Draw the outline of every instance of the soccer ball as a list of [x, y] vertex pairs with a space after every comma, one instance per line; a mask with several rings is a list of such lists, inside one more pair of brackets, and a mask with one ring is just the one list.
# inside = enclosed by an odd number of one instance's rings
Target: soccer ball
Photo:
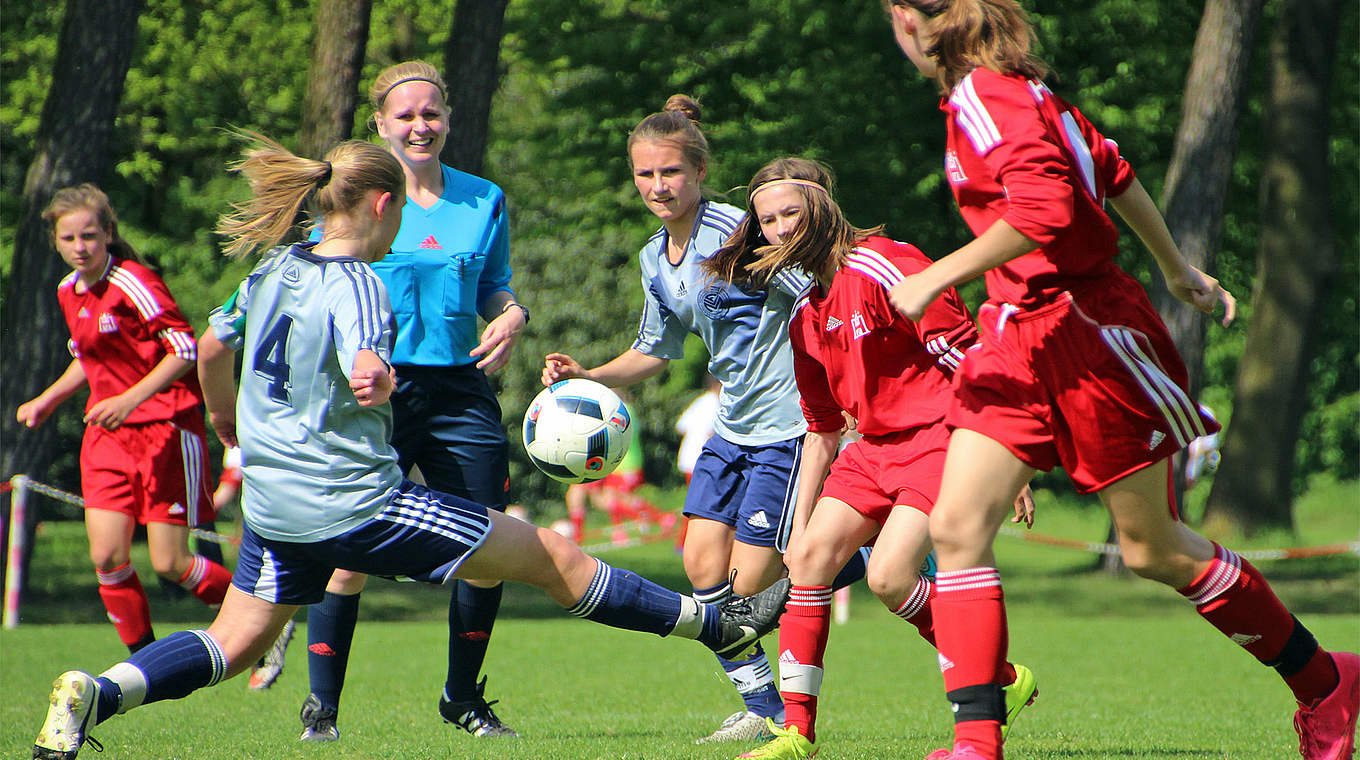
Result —
[[529, 405], [523, 422], [523, 441], [530, 460], [550, 478], [570, 484], [590, 482], [604, 478], [616, 468], [629, 448], [633, 435], [630, 412], [617, 393], [599, 383], [578, 377], [557, 382], [540, 392]]

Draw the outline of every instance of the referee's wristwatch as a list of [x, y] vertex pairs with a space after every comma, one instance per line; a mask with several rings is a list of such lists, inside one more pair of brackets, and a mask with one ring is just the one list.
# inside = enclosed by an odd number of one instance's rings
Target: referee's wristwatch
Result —
[[503, 308], [502, 313], [503, 314], [511, 308], [516, 307], [520, 310], [524, 319], [524, 323], [527, 324], [530, 320], [530, 312], [528, 308], [521, 303], [514, 301], [508, 301]]

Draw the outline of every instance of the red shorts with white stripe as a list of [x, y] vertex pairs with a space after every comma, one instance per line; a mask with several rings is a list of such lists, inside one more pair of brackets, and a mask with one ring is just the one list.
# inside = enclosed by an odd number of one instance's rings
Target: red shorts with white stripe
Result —
[[1026, 464], [1043, 471], [1063, 465], [1080, 493], [1097, 491], [1186, 447], [1192, 439], [1219, 430], [1218, 422], [1202, 414], [1187, 392], [1187, 372], [1165, 327], [1138, 282], [1122, 272], [1118, 278], [1107, 278], [1061, 295], [1055, 303], [1025, 311], [989, 301], [978, 311], [982, 339], [968, 354], [955, 378], [955, 399], [946, 420], [951, 429], [964, 428], [984, 434], [1006, 446]]
[[925, 427], [888, 435], [859, 438], [838, 454], [822, 487], [821, 496], [841, 500], [860, 513], [882, 525], [886, 522], [894, 506], [901, 505], [912, 507], [928, 515], [932, 510], [939, 491], [948, 441], [948, 430], [942, 422]]
[[93, 425], [87, 427], [82, 444], [81, 457], [82, 492], [86, 508], [103, 509], [127, 514], [141, 524], [156, 522], [193, 526], [213, 520], [215, 516], [208, 486], [209, 478], [206, 442], [206, 429], [201, 412], [195, 409], [179, 415], [173, 420], [123, 425], [112, 431]]

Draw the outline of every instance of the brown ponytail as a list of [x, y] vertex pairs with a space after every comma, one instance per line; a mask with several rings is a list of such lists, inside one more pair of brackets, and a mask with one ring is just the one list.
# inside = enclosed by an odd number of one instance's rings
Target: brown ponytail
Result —
[[936, 59], [939, 67], [937, 77], [944, 91], [948, 92], [974, 69], [980, 67], [1004, 74], [1012, 73], [1036, 80], [1047, 75], [1047, 65], [1031, 52], [1036, 40], [1029, 16], [1016, 0], [882, 0], [885, 6], [893, 5], [914, 8], [930, 19], [930, 35], [933, 41], [924, 52]]

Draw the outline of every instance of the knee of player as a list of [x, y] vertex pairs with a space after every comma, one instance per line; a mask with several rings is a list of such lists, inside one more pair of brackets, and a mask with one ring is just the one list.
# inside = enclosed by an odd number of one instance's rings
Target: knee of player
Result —
[[917, 584], [918, 576], [914, 570], [907, 572], [893, 572], [890, 568], [876, 567], [871, 563], [866, 572], [866, 584], [879, 600], [891, 610], [895, 610], [900, 607]]

